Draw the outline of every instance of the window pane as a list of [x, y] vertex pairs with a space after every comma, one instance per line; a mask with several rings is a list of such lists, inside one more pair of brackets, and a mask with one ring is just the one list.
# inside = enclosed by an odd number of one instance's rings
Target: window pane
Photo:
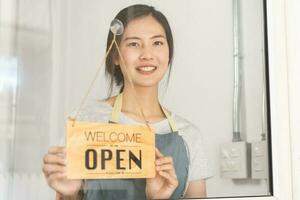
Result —
[[[155, 130], [158, 149], [167, 148], [161, 152], [173, 158], [176, 177], [178, 184], [169, 194], [174, 196], [152, 196], [153, 198], [188, 197], [194, 198], [207, 197], [265, 196], [272, 195], [270, 156], [270, 137], [269, 102], [267, 82], [268, 78], [266, 59], [264, 6], [265, 2], [261, 0], [201, 1], [197, 0], [183, 1], [175, 0], [156, 1], [152, 0], [124, 2], [84, 1], [80, 0], [64, 1], [28, 0], [22, 1], [0, 0], [0, 18], [1, 22], [0, 35], [0, 106], [1, 111], [0, 126], [1, 148], [0, 159], [0, 199], [54, 199], [55, 193], [48, 185], [42, 170], [43, 157], [51, 146], [66, 146], [65, 124], [68, 118], [78, 109], [98, 69], [102, 67], [92, 88], [78, 115], [81, 121], [108, 123], [112, 112], [113, 98], [105, 102], [108, 97], [118, 95], [124, 84], [124, 99], [119, 123], [132, 124], [144, 124], [145, 118]], [[144, 179], [136, 182], [126, 182], [118, 179], [111, 182], [99, 179], [94, 181], [85, 180], [83, 194], [90, 198], [94, 195], [98, 198], [105, 193], [109, 197], [118, 194], [129, 197], [145, 197], [145, 188], [150, 187]], [[106, 69], [123, 76], [127, 67], [138, 95], [134, 98], [129, 79], [123, 79], [105, 74], [105, 66], [101, 63], [112, 40], [107, 41], [111, 22], [121, 10], [137, 3], [154, 6], [155, 10], [148, 6], [137, 6], [123, 10], [123, 15], [118, 16], [125, 26], [122, 35], [117, 37], [116, 41], [123, 57], [121, 58], [115, 45], [108, 56], [111, 60]], [[166, 139], [157, 139], [174, 132], [172, 120], [176, 126], [179, 143], [172, 143], [174, 147], [165, 145]], [[141, 91], [153, 91], [155, 101], [141, 100]], [[170, 115], [171, 121], [159, 106], [157, 98]], [[140, 96], [139, 103], [133, 103], [135, 98]], [[145, 105], [147, 101], [151, 102], [151, 109]], [[141, 116], [139, 105], [145, 112]], [[63, 194], [62, 186], [56, 189]], [[103, 189], [92, 189], [95, 185]], [[132, 99], [126, 103], [131, 93]], [[155, 195], [163, 194], [156, 190]]]

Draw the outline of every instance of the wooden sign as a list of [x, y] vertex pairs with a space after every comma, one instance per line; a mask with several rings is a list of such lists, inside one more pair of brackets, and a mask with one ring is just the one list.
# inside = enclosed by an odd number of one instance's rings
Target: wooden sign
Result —
[[68, 121], [67, 126], [67, 177], [70, 179], [110, 179], [119, 178], [151, 178], [155, 176], [155, 138], [154, 131], [145, 126], [133, 125], [128, 125], [101, 123], [79, 122]]

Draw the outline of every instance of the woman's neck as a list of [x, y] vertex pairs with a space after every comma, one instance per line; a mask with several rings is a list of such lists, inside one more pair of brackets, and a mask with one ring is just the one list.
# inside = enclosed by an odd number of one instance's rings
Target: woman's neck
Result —
[[123, 92], [123, 99], [122, 112], [123, 112], [137, 119], [142, 120], [143, 120], [141, 113], [141, 109], [142, 109], [145, 116], [148, 121], [158, 121], [165, 117], [161, 109], [158, 97], [158, 88], [156, 87], [137, 87], [133, 88], [129, 86], [127, 88], [125, 85]]

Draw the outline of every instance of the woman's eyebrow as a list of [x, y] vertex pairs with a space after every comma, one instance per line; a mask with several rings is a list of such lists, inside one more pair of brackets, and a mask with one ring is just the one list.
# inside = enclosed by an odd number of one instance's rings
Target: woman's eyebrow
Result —
[[133, 39], [140, 40], [142, 38], [137, 37], [133, 36], [135, 37], [126, 37], [124, 40], [124, 41]]
[[[141, 38], [136, 36], [131, 36], [133, 37], [127, 37], [123, 40], [125, 41], [130, 40], [135, 40], [133, 39], [137, 40], [141, 40]], [[155, 35], [149, 38], [152, 39], [161, 38], [165, 38], [165, 36], [160, 34], [159, 35]]]
[[156, 36], [152, 36], [151, 39], [160, 38], [165, 38], [165, 36], [163, 35], [154, 35]]

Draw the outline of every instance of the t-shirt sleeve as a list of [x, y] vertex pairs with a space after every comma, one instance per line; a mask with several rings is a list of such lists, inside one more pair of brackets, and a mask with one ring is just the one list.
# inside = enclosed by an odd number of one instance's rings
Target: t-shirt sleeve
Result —
[[203, 137], [199, 129], [194, 125], [184, 120], [184, 123], [180, 123], [182, 127], [179, 127], [179, 132], [185, 141], [189, 156], [190, 164], [189, 168], [188, 181], [192, 181], [204, 179], [207, 179], [213, 176], [213, 169], [210, 162], [205, 145], [205, 142]]

